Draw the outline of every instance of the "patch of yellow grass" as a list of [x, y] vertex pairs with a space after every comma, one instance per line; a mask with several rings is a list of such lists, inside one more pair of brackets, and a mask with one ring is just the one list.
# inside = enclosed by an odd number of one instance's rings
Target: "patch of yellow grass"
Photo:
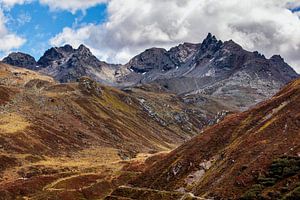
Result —
[[4, 114], [0, 115], [0, 134], [2, 133], [6, 133], [10, 134], [18, 132], [24, 130], [31, 125], [30, 124], [30, 123], [26, 121], [23, 117], [15, 113], [6, 113], [8, 114]]
[[119, 168], [120, 167], [117, 163], [121, 161], [120, 157], [118, 156], [118, 152], [116, 149], [110, 148], [100, 147], [96, 148], [85, 149], [71, 156], [65, 157], [51, 158], [49, 157], [35, 164], [40, 165], [42, 165], [50, 167], [59, 167], [57, 168], [66, 167], [76, 167], [80, 169], [92, 168], [102, 166], [107, 166], [115, 168]]
[[102, 105], [107, 106], [108, 106], [112, 109], [117, 110], [119, 110], [126, 113], [131, 114], [135, 114], [135, 110], [116, 96], [115, 95], [110, 93], [106, 91], [102, 95], [103, 100], [101, 101]]
[[14, 68], [10, 71], [13, 73], [19, 73], [20, 78], [22, 79], [24, 83], [26, 83], [31, 80], [35, 79], [46, 80], [44, 81], [54, 82], [53, 78], [48, 76], [43, 75], [36, 72], [20, 68]]

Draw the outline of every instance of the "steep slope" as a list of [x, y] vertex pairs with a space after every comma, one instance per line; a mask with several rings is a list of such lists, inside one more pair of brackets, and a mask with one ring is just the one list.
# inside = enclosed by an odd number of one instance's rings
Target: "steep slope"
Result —
[[151, 195], [161, 192], [192, 194], [199, 197], [218, 199], [299, 199], [300, 169], [300, 120], [299, 116], [300, 90], [300, 80], [296, 80], [287, 86], [271, 99], [258, 105], [252, 109], [243, 113], [230, 115], [218, 124], [207, 129], [202, 133], [170, 153], [150, 167], [127, 187], [121, 187], [106, 199], [123, 199], [120, 197], [135, 197], [137, 193], [141, 196], [132, 199], [151, 199]]
[[[217, 112], [229, 109], [217, 100], [206, 102], [203, 96], [204, 101], [201, 106], [191, 101], [186, 105], [187, 99], [178, 97], [165, 91], [155, 92], [160, 89], [150, 90], [154, 88], [145, 86], [122, 91], [114, 88], [101, 85], [87, 77], [80, 78], [77, 83], [62, 84], [55, 81], [50, 77], [42, 75], [37, 72], [15, 67], [0, 63], [0, 195], [0, 199], [12, 199], [30, 197], [34, 199], [56, 198], [63, 199], [77, 191], [73, 199], [80, 199], [84, 192], [91, 190], [94, 192], [91, 197], [86, 199], [100, 198], [115, 187], [131, 177], [125, 173], [125, 177], [120, 180], [115, 179], [122, 174], [121, 168], [133, 159], [138, 159], [141, 154], [146, 155], [169, 150], [174, 148], [197, 133], [203, 127], [213, 123], [223, 117]], [[76, 182], [75, 186], [81, 188], [81, 192], [75, 189], [67, 189], [74, 186], [72, 180]], [[209, 111], [204, 110], [208, 106], [213, 108]], [[58, 183], [60, 189], [55, 189]], [[104, 182], [108, 187], [103, 187]]]

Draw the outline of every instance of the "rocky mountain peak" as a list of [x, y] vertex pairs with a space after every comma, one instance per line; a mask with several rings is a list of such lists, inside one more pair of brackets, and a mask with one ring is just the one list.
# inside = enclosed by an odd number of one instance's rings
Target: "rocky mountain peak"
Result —
[[50, 65], [53, 61], [58, 60], [64, 57], [64, 55], [57, 49], [59, 48], [54, 47], [52, 48], [51, 48], [45, 52], [43, 56], [37, 61], [39, 62], [37, 62], [40, 67], [46, 67]]
[[279, 55], [274, 55], [269, 59], [271, 60], [280, 62], [284, 62], [284, 59]]
[[228, 40], [230, 41], [225, 41], [223, 45], [225, 49], [226, 48], [227, 50], [234, 51], [240, 51], [244, 49], [238, 44], [232, 40]]
[[88, 55], [88, 56], [92, 55], [92, 54], [89, 48], [88, 48], [84, 45], [82, 44], [78, 47], [77, 52], [78, 53], [84, 55]]
[[129, 61], [129, 62], [126, 66], [135, 72], [140, 73], [145, 73], [155, 69], [160, 69], [167, 70], [170, 68], [174, 67], [173, 64], [167, 54], [167, 50], [166, 50], [162, 48], [151, 48], [146, 50]]
[[194, 62], [197, 65], [203, 61], [203, 60], [205, 61], [207, 59], [212, 59], [215, 53], [219, 50], [220, 50], [223, 44], [224, 43], [220, 40], [219, 40], [214, 36], [210, 33], [207, 36], [200, 45], [195, 54], [194, 61]]
[[74, 52], [74, 49], [71, 45], [67, 44], [65, 46], [58, 48], [64, 52], [69, 52], [70, 53]]
[[215, 36], [210, 33], [209, 32], [206, 38], [205, 38], [201, 44], [201, 50], [216, 50], [223, 44], [221, 40], [218, 40]]
[[57, 80], [61, 82], [72, 82], [77, 81], [80, 77], [85, 76], [90, 77], [98, 81], [104, 77], [106, 78], [106, 74], [102, 74], [102, 67], [104, 66], [108, 68], [112, 71], [114, 66], [101, 61], [96, 58], [89, 49], [85, 45], [81, 45], [76, 49], [69, 45], [64, 45], [66, 46], [52, 48], [47, 51], [40, 60], [39, 63], [46, 65], [45, 69], [43, 71], [44, 74], [49, 74]]
[[37, 64], [35, 58], [28, 54], [23, 53], [19, 52], [14, 52], [16, 53], [11, 53], [1, 61], [7, 64], [19, 67], [30, 69], [34, 70], [35, 69]]

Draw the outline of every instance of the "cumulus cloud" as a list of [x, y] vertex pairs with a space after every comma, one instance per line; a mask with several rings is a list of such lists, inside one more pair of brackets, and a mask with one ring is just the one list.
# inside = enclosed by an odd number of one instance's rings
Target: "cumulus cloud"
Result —
[[41, 4], [47, 5], [53, 10], [67, 10], [72, 12], [73, 13], [74, 13], [79, 10], [83, 10], [82, 11], [86, 10], [86, 9], [97, 5], [98, 4], [105, 3], [109, 0], [39, 0]]
[[287, 7], [291, 9], [295, 9], [300, 8], [300, 1], [293, 0], [295, 1], [291, 1], [286, 4]]
[[200, 42], [210, 31], [219, 38], [223, 40], [233, 39], [247, 49], [252, 51], [257, 50], [269, 56], [273, 54], [281, 54], [292, 66], [300, 71], [300, 21], [299, 16], [291, 11], [299, 6], [300, 0], [221, 0], [150, 0], [110, 0], [108, 3], [108, 17], [107, 22], [100, 24], [91, 24], [74, 29], [70, 28], [66, 28], [59, 34], [51, 39], [51, 44], [56, 46], [68, 43], [75, 45], [83, 43], [90, 47], [99, 57], [107, 61], [121, 62], [122, 63], [127, 62], [129, 58], [147, 48], [155, 46], [168, 48], [182, 42]]
[[8, 34], [1, 37], [0, 38], [0, 42], [1, 44], [0, 51], [7, 52], [11, 50], [11, 49], [15, 49], [18, 48], [23, 45], [26, 41], [26, 39], [19, 37], [16, 35], [12, 34]]
[[0, 5], [1, 5], [5, 8], [10, 8], [17, 4], [22, 4], [31, 2], [33, 0], [0, 0]]
[[7, 52], [13, 49], [18, 48], [23, 45], [26, 41], [27, 40], [13, 33], [9, 32], [6, 26], [7, 19], [5, 17], [0, 7], [0, 9], [0, 48], [0, 52]]

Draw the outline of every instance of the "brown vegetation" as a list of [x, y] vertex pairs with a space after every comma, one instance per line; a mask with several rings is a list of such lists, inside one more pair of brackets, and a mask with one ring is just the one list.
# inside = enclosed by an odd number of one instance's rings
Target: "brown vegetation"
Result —
[[208, 119], [213, 117], [217, 111], [207, 113], [207, 118], [194, 116], [195, 111], [200, 113], [196, 105], [186, 105], [180, 98], [168, 93], [157, 93], [148, 91], [144, 88], [133, 89], [125, 92], [117, 89], [100, 85], [86, 77], [81, 78], [78, 83], [60, 84], [50, 78], [31, 71], [0, 64], [0, 157], [1, 161], [0, 172], [0, 199], [92, 199], [104, 197], [118, 186], [124, 184], [142, 172], [149, 163], [155, 163], [162, 154], [158, 155], [144, 163], [149, 156], [157, 152], [168, 151], [174, 148], [200, 131], [202, 127], [208, 124]]
[[150, 167], [136, 179], [130, 183], [132, 188], [150, 188], [155, 190], [170, 191], [179, 191], [190, 192], [197, 196], [220, 199], [297, 199], [299, 194], [300, 174], [300, 164], [299, 160], [300, 152], [300, 106], [300, 80], [297, 80], [287, 86], [273, 98], [243, 113], [230, 115], [220, 123], [212, 127], [208, 128], [202, 133], [170, 153], [165, 157]]

